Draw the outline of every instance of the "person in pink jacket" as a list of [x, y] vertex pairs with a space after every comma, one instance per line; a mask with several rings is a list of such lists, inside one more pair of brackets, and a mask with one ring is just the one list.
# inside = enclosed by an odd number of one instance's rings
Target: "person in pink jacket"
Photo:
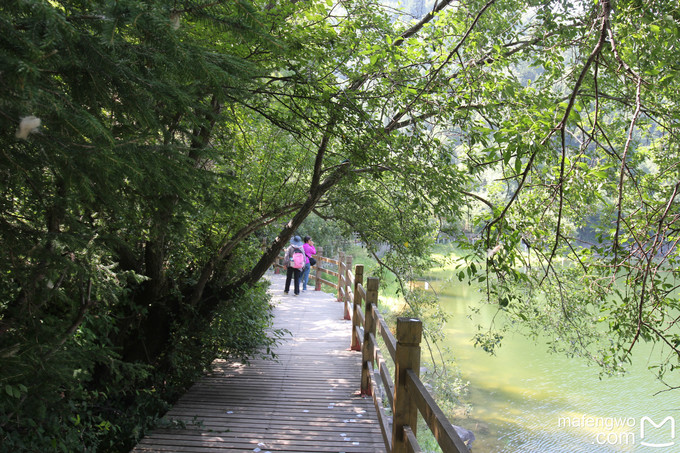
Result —
[[306, 291], [311, 267], [310, 260], [311, 257], [316, 254], [316, 250], [314, 244], [310, 236], [304, 236], [304, 242], [303, 247], [306, 259], [306, 263], [300, 278], [302, 283], [302, 290]]

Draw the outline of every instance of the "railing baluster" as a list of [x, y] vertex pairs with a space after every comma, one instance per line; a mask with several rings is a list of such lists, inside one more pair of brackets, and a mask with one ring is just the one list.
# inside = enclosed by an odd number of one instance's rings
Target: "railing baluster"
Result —
[[317, 253], [316, 255], [317, 259], [315, 273], [315, 291], [321, 291], [322, 280], [321, 276], [323, 271], [322, 270], [322, 266], [323, 260], [321, 259], [323, 256], [323, 248], [321, 247], [316, 248]]
[[417, 422], [418, 408], [410, 399], [407, 389], [407, 371], [412, 370], [417, 374], [420, 368], [420, 344], [422, 336], [422, 323], [419, 319], [405, 318], [397, 318], [397, 341], [395, 367], [395, 389], [393, 415], [392, 448], [392, 453], [404, 453], [408, 451], [404, 438], [404, 427], [409, 425], [415, 437], [417, 434]]
[[352, 319], [353, 313], [350, 312], [350, 293], [353, 293], [352, 288], [353, 284], [350, 280], [352, 261], [352, 256], [345, 256], [345, 259], [343, 275], [343, 295], [342, 302], [344, 307], [345, 319], [347, 320]]
[[[337, 287], [338, 291], [337, 300], [339, 302], [343, 302], [344, 281], [343, 283], [344, 275], [344, 256], [345, 258], [344, 252], [339, 252], [338, 263], [338, 280]], [[347, 319], [349, 318], [344, 318]]]
[[355, 281], [354, 281], [352, 317], [352, 336], [350, 349], [356, 351], [361, 350], [360, 341], [356, 333], [356, 327], [358, 327], [358, 321], [360, 317], [357, 314], [361, 307], [361, 295], [358, 287], [363, 285], [363, 279], [364, 265], [356, 265], [354, 276]]
[[361, 387], [361, 394], [367, 396], [372, 395], [371, 382], [371, 376], [367, 364], [369, 362], [373, 363], [374, 350], [376, 346], [371, 339], [371, 335], [375, 336], [376, 330], [375, 321], [372, 312], [373, 305], [377, 303], [378, 297], [379, 279], [374, 277], [369, 277], [367, 281], [366, 298], [365, 303], [364, 335], [362, 351], [362, 364]]

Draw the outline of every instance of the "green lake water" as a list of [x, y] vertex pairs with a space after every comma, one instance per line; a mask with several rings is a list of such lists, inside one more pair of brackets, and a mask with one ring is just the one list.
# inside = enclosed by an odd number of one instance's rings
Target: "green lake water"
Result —
[[[495, 453], [653, 452], [662, 453], [680, 452], [680, 423], [680, 390], [654, 394], [665, 389], [647, 368], [649, 359], [654, 353], [651, 348], [639, 348], [635, 353], [634, 365], [627, 375], [601, 378], [597, 366], [587, 366], [582, 360], [549, 353], [545, 345], [518, 334], [506, 335], [496, 356], [491, 356], [473, 345], [471, 340], [481, 320], [488, 323], [496, 312], [496, 308], [482, 303], [480, 295], [475, 289], [454, 279], [455, 283], [432, 282], [446, 311], [451, 315], [446, 328], [446, 344], [453, 352], [464, 379], [469, 382], [469, 400], [473, 407], [471, 417], [453, 422], [473, 431], [477, 439], [472, 445], [472, 452]], [[469, 319], [471, 305], [482, 310], [473, 320]]]

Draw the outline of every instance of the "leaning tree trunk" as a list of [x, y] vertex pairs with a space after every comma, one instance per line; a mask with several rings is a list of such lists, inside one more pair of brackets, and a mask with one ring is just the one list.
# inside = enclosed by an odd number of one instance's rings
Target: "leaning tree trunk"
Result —
[[293, 234], [312, 211], [322, 197], [344, 177], [349, 171], [350, 162], [343, 162], [326, 180], [312, 188], [308, 197], [295, 215], [285, 226], [262, 256], [255, 266], [245, 275], [235, 283], [228, 288], [233, 291], [242, 286], [251, 286], [260, 280], [265, 273], [275, 261]]

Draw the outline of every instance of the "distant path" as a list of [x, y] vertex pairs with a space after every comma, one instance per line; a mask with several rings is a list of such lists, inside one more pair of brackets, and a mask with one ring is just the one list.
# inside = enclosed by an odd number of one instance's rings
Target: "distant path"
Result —
[[267, 274], [272, 283], [270, 290], [275, 307], [275, 327], [288, 329], [291, 333], [276, 350], [278, 361], [256, 359], [248, 366], [238, 363], [217, 362], [214, 372], [197, 382], [178, 402], [165, 418], [186, 422], [186, 428], [160, 429], [143, 439], [133, 451], [138, 452], [160, 451], [187, 452], [348, 452], [365, 453], [385, 451], [372, 399], [358, 396], [361, 372], [361, 353], [349, 351], [351, 323], [342, 319], [343, 309], [332, 295], [310, 289], [297, 296], [283, 294], [284, 279], [282, 275]]

